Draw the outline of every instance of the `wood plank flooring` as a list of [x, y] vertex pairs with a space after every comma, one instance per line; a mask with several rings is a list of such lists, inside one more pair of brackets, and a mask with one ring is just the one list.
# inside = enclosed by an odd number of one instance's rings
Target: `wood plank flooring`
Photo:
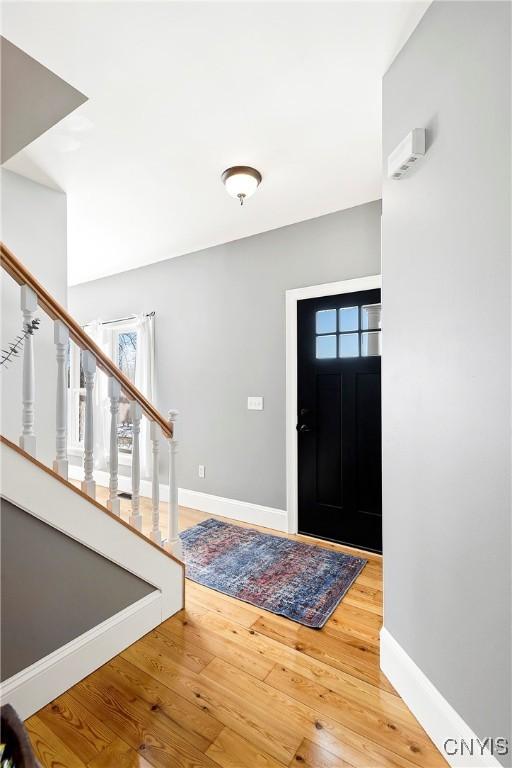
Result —
[[[30, 718], [26, 724], [42, 768], [293, 768], [438, 768], [447, 764], [379, 669], [378, 633], [382, 622], [382, 580], [381, 557], [368, 555], [369, 562], [322, 631], [308, 628], [187, 581], [185, 610], [168, 620]], [[180, 509], [180, 526], [185, 529], [209, 516], [194, 510]], [[142, 499], [143, 531], [149, 532], [151, 524], [150, 501]], [[325, 542], [314, 542], [329, 549], [350, 550]], [[106, 489], [98, 488], [98, 500], [106, 499]], [[123, 501], [122, 515], [127, 518], [129, 502]], [[167, 511], [162, 504], [163, 526]], [[293, 537], [311, 543], [311, 538]]]

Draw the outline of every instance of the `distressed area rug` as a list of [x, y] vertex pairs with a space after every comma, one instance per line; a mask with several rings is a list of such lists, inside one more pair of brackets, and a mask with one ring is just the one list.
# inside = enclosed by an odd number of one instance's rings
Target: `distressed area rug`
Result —
[[322, 627], [366, 564], [364, 559], [264, 533], [213, 519], [209, 519], [181, 533], [187, 577], [200, 584], [312, 628]]

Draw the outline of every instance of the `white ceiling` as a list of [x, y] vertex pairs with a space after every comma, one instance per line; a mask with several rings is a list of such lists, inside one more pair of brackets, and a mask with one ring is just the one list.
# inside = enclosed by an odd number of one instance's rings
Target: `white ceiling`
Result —
[[[88, 96], [90, 100], [9, 161], [6, 167], [63, 189], [68, 193], [69, 283], [75, 284], [377, 199], [381, 189], [381, 77], [426, 10], [429, 2], [42, 2], [3, 2], [3, 35]], [[234, 164], [251, 164], [263, 173], [263, 184], [243, 208], [227, 195], [220, 181], [221, 171]]]

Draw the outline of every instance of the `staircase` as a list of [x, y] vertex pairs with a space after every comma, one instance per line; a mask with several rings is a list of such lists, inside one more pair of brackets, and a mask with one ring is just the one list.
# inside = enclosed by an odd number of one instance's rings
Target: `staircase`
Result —
[[[178, 514], [175, 457], [177, 448], [176, 431], [177, 411], [169, 411], [168, 418], [163, 417], [68, 313], [45, 289], [4, 244], [0, 244], [1, 267], [19, 286], [23, 328], [29, 327], [38, 309], [46, 313], [54, 325], [56, 410], [55, 455], [52, 466], [45, 465], [37, 457], [37, 437], [35, 431], [35, 392], [37, 372], [34, 365], [34, 346], [37, 342], [37, 333], [27, 335], [23, 346], [21, 407], [22, 423], [18, 446], [4, 435], [0, 436], [0, 457], [2, 469], [2, 496], [10, 503], [147, 583], [149, 594], [2, 682], [1, 701], [11, 703], [24, 719], [184, 606], [184, 569], [178, 532]], [[83, 478], [79, 488], [68, 480], [67, 428], [68, 358], [71, 343], [81, 349], [85, 382]], [[94, 477], [94, 388], [98, 376], [107, 376], [110, 408], [109, 483], [106, 507], [96, 499], [96, 485]], [[118, 475], [118, 418], [121, 393], [129, 400], [133, 427], [131, 482], [131, 508], [128, 523], [121, 518]], [[143, 533], [140, 494], [140, 425], [142, 417], [149, 420], [152, 445], [151, 526], [148, 537]], [[169, 499], [166, 531], [162, 531], [160, 516], [159, 465], [160, 446], [165, 440], [169, 457]], [[19, 542], [21, 568], [23, 564], [23, 542]], [[34, 599], [37, 599], [37, 584], [34, 584]], [[9, 633], [9, 626], [3, 626], [2, 632]]]

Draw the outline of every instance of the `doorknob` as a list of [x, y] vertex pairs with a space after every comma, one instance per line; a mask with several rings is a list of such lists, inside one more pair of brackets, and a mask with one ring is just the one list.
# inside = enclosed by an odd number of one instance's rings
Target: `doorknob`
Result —
[[297, 424], [296, 426], [296, 430], [301, 433], [306, 432], [312, 431], [310, 427], [308, 425], [304, 424]]

